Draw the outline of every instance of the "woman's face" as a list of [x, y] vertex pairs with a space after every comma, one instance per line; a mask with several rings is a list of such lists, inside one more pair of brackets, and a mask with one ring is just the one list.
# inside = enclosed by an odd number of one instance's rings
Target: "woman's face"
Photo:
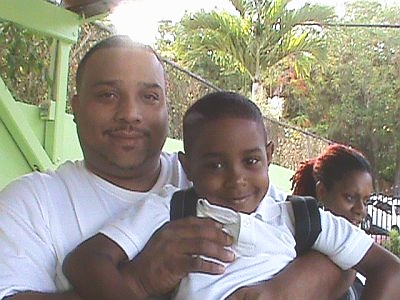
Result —
[[373, 180], [370, 173], [361, 171], [351, 171], [343, 179], [336, 181], [332, 189], [327, 190], [323, 183], [319, 183], [317, 187], [317, 197], [322, 202], [326, 209], [330, 211], [334, 214], [345, 218], [358, 227], [362, 220], [366, 217], [367, 211], [367, 206], [370, 196], [373, 191]]

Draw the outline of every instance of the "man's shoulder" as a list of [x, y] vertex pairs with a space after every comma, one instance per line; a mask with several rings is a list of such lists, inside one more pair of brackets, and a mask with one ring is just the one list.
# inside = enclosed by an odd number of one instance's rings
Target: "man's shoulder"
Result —
[[79, 173], [82, 173], [84, 166], [83, 162], [79, 161], [71, 162], [73, 161], [66, 161], [57, 168], [55, 169], [49, 169], [43, 172], [35, 171], [21, 176], [17, 178], [8, 184], [4, 189], [4, 191], [12, 191], [21, 192], [21, 190], [28, 188], [34, 190], [47, 190], [51, 188], [51, 186], [64, 183], [66, 177], [71, 177], [75, 176]]
[[191, 185], [187, 178], [181, 165], [178, 158], [178, 153], [161, 152], [161, 163], [162, 167], [159, 179], [154, 188], [156, 190], [167, 184], [169, 184], [179, 188], [186, 188]]

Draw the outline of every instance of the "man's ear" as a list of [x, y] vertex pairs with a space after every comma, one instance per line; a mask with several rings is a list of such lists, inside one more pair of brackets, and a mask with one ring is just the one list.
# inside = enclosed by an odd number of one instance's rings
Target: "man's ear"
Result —
[[184, 153], [184, 152], [180, 151], [178, 153], [178, 158], [188, 179], [188, 180], [192, 181], [190, 169], [190, 164], [188, 156]]
[[316, 184], [316, 190], [315, 188], [316, 194], [317, 200], [319, 200], [322, 204], [325, 197], [326, 193], [326, 188], [324, 184], [320, 181], [319, 180]]
[[266, 150], [268, 162], [268, 167], [272, 161], [273, 154], [274, 150], [274, 143], [271, 139], [271, 141], [267, 142], [266, 146]]
[[79, 108], [79, 97], [76, 93], [71, 99], [70, 101], [72, 110], [73, 110], [74, 115], [78, 112]]

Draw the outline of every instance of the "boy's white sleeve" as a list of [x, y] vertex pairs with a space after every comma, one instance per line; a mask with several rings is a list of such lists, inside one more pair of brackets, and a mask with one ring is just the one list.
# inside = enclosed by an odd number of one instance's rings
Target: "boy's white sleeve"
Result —
[[164, 197], [162, 197], [156, 194], [149, 194], [146, 198], [142, 200], [140, 204], [134, 206], [129, 210], [125, 212], [119, 217], [114, 220], [101, 229], [100, 232], [118, 244], [124, 251], [128, 257], [130, 259], [134, 258], [144, 247], [155, 231], [165, 223], [169, 221], [169, 204], [171, 199], [171, 195]]
[[314, 249], [326, 255], [335, 263], [344, 270], [354, 267], [362, 259], [373, 244], [373, 239], [362, 230], [352, 224], [344, 218], [335, 216], [327, 211], [320, 210], [321, 216], [321, 224], [322, 230], [315, 243], [313, 246]]

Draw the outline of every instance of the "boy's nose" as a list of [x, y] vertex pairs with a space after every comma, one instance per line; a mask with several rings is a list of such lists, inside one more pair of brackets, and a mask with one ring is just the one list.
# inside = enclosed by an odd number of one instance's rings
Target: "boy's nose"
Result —
[[241, 187], [246, 185], [247, 183], [246, 176], [245, 176], [243, 171], [239, 169], [232, 168], [232, 170], [230, 170], [230, 173], [227, 181], [227, 185], [230, 187]]

